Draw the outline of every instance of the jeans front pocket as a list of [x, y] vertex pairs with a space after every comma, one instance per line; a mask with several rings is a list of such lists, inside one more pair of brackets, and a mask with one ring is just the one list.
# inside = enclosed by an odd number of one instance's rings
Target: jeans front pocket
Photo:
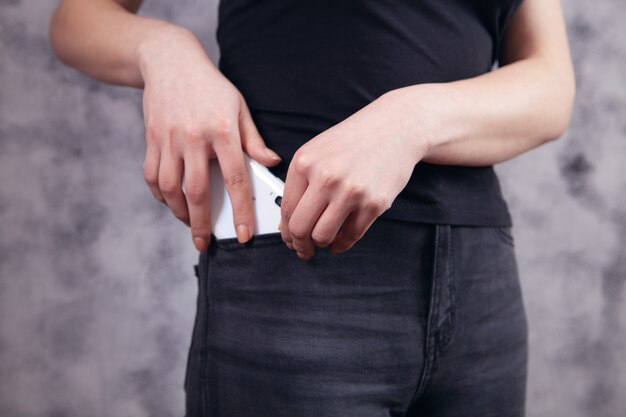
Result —
[[[192, 329], [192, 335], [190, 344], [188, 349], [187, 358], [186, 368], [184, 380], [184, 390], [188, 392], [191, 377], [190, 373], [191, 367], [192, 356], [195, 350], [195, 344], [197, 344], [197, 337], [195, 337], [197, 333], [199, 325], [199, 317], [196, 313]], [[199, 264], [194, 264], [193, 267], [194, 274], [196, 278], [196, 285], [199, 285]], [[200, 309], [198, 298], [196, 301], [196, 310]]]
[[270, 233], [255, 235], [246, 243], [240, 243], [236, 237], [232, 238], [219, 239], [212, 235], [211, 240], [218, 248], [228, 250], [241, 249], [265, 246], [278, 243], [283, 243], [282, 237], [280, 232], [276, 232]]
[[207, 251], [199, 253], [199, 262], [193, 266], [198, 288], [196, 304], [196, 313], [194, 321], [191, 340], [188, 352], [186, 370], [184, 380], [185, 402], [186, 417], [202, 416], [205, 402], [203, 391], [204, 382], [206, 378], [205, 371], [206, 366], [207, 344], [208, 305], [207, 286], [207, 274], [208, 262]]
[[209, 253], [207, 275], [209, 307], [206, 339], [208, 343], [204, 393], [209, 415], [248, 416], [254, 408], [274, 417], [336, 415], [375, 415], [384, 407], [402, 407], [408, 402], [415, 388], [414, 384], [423, 366], [424, 330], [426, 311], [432, 230], [430, 226], [401, 222], [381, 221], [373, 225], [365, 236], [351, 250], [335, 255], [321, 249], [309, 260], [303, 261], [283, 243], [280, 233], [257, 235], [243, 245], [235, 239], [214, 240]]

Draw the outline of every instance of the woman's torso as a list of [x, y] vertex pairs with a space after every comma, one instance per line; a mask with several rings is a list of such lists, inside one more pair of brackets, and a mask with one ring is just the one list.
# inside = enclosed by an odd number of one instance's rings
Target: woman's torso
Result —
[[[293, 154], [302, 144], [346, 118], [387, 91], [415, 84], [447, 82], [477, 76], [490, 70], [497, 56], [502, 32], [520, 0], [474, 0], [380, 1], [356, 0], [224, 0], [220, 3], [217, 37], [221, 52], [219, 68], [244, 95], [258, 129], [267, 145], [279, 153], [284, 160], [271, 170], [284, 180]], [[480, 167], [447, 166], [419, 163], [405, 188], [382, 217], [420, 222], [474, 225], [510, 225], [511, 219], [492, 166]]]

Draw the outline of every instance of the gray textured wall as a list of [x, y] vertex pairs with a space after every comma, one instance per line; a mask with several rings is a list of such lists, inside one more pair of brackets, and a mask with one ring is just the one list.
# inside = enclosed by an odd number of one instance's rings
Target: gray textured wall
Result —
[[[0, 415], [20, 417], [87, 416], [182, 416], [184, 368], [195, 307], [196, 288], [192, 268], [197, 256], [185, 227], [151, 196], [141, 177], [144, 146], [140, 91], [95, 83], [56, 62], [47, 44], [47, 24], [54, 2], [1, 0], [0, 9]], [[596, 2], [572, 0], [565, 3], [578, 81], [578, 97], [572, 126], [564, 138], [497, 167], [514, 217], [517, 249], [531, 331], [531, 351], [528, 416], [624, 416], [626, 410], [626, 312], [624, 283], [626, 272], [626, 67], [626, 6], [623, 0]], [[202, 38], [214, 59], [219, 56], [214, 39], [216, 2], [191, 0], [172, 2], [148, 2], [142, 13], [165, 17], [190, 27]]]

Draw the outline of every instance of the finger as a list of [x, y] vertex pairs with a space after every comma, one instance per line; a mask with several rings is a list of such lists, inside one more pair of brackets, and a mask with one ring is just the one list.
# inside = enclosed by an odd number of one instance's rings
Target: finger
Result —
[[364, 234], [378, 216], [377, 212], [372, 210], [362, 209], [363, 210], [354, 211], [350, 213], [337, 235], [334, 241], [329, 245], [328, 249], [331, 253], [335, 254], [346, 251], [352, 247]]
[[146, 153], [143, 165], [143, 171], [144, 179], [155, 199], [165, 204], [165, 200], [159, 188], [158, 179], [160, 159], [160, 154], [158, 146], [152, 141], [149, 140], [145, 143], [147, 144]]
[[329, 245], [334, 241], [342, 226], [354, 208], [354, 205], [347, 202], [336, 202], [333, 200], [323, 212], [317, 221], [311, 233], [311, 238], [316, 246], [321, 247], [325, 247]]
[[279, 163], [281, 159], [280, 156], [266, 146], [265, 143], [257, 129], [245, 100], [241, 96], [241, 101], [239, 117], [239, 125], [242, 147], [247, 154], [253, 159], [261, 163], [266, 166], [273, 166]]
[[205, 149], [198, 147], [195, 149], [189, 147], [185, 154], [185, 195], [189, 214], [192, 238], [195, 246], [199, 251], [204, 251], [209, 246], [211, 235], [210, 199], [209, 178], [209, 165], [208, 156]]
[[295, 168], [294, 159], [288, 169], [281, 204], [281, 213], [280, 230], [282, 239], [288, 245], [286, 246], [292, 245], [292, 237], [289, 228], [289, 224], [292, 214], [301, 198], [308, 186], [308, 182], [305, 176]]
[[189, 226], [189, 216], [186, 201], [182, 191], [183, 159], [169, 149], [168, 145], [165, 146], [161, 155], [159, 167], [158, 182], [160, 191], [164, 198], [166, 203], [175, 216], [184, 223]]
[[289, 220], [289, 227], [292, 239], [293, 246], [301, 258], [307, 259], [313, 256], [315, 247], [314, 243], [311, 237], [311, 233], [318, 219], [328, 204], [319, 191], [314, 190], [309, 186], [298, 203]]
[[[217, 155], [220, 168], [224, 179], [224, 183], [230, 198], [232, 206], [234, 224], [238, 239], [240, 243], [245, 243], [254, 235], [254, 215], [250, 182], [242, 150], [239, 144], [239, 140], [234, 139], [229, 141], [226, 146], [216, 145], [215, 150]], [[235, 129], [234, 134], [238, 135], [238, 129]]]

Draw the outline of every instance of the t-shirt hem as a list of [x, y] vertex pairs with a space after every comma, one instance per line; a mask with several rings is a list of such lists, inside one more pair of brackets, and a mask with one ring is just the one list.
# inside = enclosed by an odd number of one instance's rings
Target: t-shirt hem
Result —
[[409, 210], [405, 209], [401, 211], [397, 211], [392, 208], [382, 213], [379, 217], [390, 219], [419, 223], [438, 224], [446, 224], [464, 226], [493, 226], [497, 227], [512, 226], [513, 224], [512, 218], [508, 210], [500, 211], [474, 211], [468, 210], [462, 211], [439, 209], [425, 209], [413, 208]]

